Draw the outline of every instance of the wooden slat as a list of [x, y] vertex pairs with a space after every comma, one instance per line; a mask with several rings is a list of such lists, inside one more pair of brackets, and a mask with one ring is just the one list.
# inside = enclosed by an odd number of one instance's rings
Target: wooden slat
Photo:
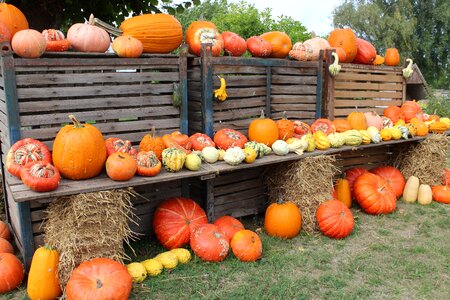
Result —
[[317, 77], [315, 76], [299, 76], [279, 75], [272, 75], [272, 84], [283, 84], [304, 85], [313, 85], [317, 84]]
[[262, 75], [262, 74], [266, 75], [266, 68], [264, 67], [244, 66], [231, 66], [217, 65], [213, 65], [213, 70], [214, 74], [258, 74]]
[[288, 85], [284, 86], [278, 85], [271, 85], [271, 93], [276, 94], [287, 94], [308, 95], [315, 95], [316, 93], [316, 86], [314, 85], [300, 85], [302, 86], [294, 85]]
[[254, 97], [250, 98], [228, 99], [227, 100], [223, 102], [218, 102], [220, 101], [215, 102], [213, 107], [215, 112], [216, 111], [220, 111], [226, 109], [230, 109], [230, 110], [234, 109], [250, 107], [264, 107], [265, 103], [265, 97]]
[[363, 107], [387, 106], [401, 106], [402, 102], [401, 100], [372, 100], [368, 99], [364, 100], [346, 100], [336, 99], [335, 102], [335, 106], [336, 108], [341, 107], [353, 107], [357, 106], [358, 108]]
[[272, 104], [293, 103], [311, 103], [315, 105], [316, 101], [316, 95], [271, 95], [271, 102]]
[[[214, 194], [215, 198], [220, 196], [244, 191], [245, 190], [255, 189], [259, 189], [261, 187], [262, 183], [261, 179], [260, 178], [256, 178], [254, 179], [247, 180], [240, 182], [238, 183], [240, 184], [235, 184], [223, 185], [219, 187], [215, 187], [214, 190]], [[244, 197], [239, 196], [240, 200]]]
[[[348, 116], [350, 113], [355, 111], [355, 108], [335, 108], [334, 111], [334, 116], [338, 118]], [[368, 111], [374, 111], [380, 115], [384, 115], [383, 114], [385, 108], [380, 108], [374, 107], [367, 110]]]
[[344, 81], [336, 80], [335, 85], [335, 90], [369, 90], [392, 91], [402, 91], [402, 84], [393, 82], [391, 83], [382, 83], [360, 82], [348, 82]]
[[270, 108], [274, 111], [315, 111], [315, 104], [272, 104]]
[[351, 91], [339, 90], [335, 90], [335, 97], [338, 98], [343, 98], [341, 97], [350, 98], [394, 98], [401, 99], [402, 95], [402, 92], [376, 91]]
[[344, 72], [340, 72], [336, 80], [339, 81], [360, 81], [381, 82], [390, 82], [401, 83], [402, 81], [402, 77], [395, 74], [366, 74], [362, 73]]
[[253, 214], [257, 214], [263, 212], [266, 200], [265, 196], [261, 194], [257, 196], [237, 202], [232, 202], [221, 205], [215, 207], [214, 211], [216, 218], [225, 215], [230, 215], [236, 217], [244, 216]]
[[290, 68], [282, 67], [272, 67], [272, 74], [275, 75], [302, 75], [300, 76], [309, 75], [316, 75], [317, 73], [317, 63], [315, 63], [315, 64], [309, 67]]

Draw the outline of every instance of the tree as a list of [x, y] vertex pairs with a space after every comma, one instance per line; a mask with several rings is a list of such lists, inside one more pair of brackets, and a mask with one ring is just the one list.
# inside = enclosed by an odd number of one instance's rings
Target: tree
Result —
[[290, 36], [293, 42], [299, 41], [303, 41], [311, 37], [300, 21], [296, 21], [290, 17], [282, 16], [277, 20], [274, 20], [271, 14], [271, 9], [267, 9], [260, 11], [252, 4], [242, 1], [238, 3], [230, 3], [226, 0], [207, 0], [197, 6], [186, 9], [183, 13], [175, 15], [180, 21], [185, 30], [193, 20], [207, 20], [213, 22], [217, 27], [220, 32], [227, 31], [231, 31], [236, 33], [246, 39], [252, 36], [259, 35], [265, 32], [272, 31], [283, 31]]
[[417, 63], [429, 84], [436, 88], [450, 88], [450, 63], [449, 59], [450, 43], [450, 1], [446, 0], [353, 0], [346, 0], [333, 11], [334, 27], [351, 27], [358, 36], [371, 42], [376, 48], [378, 53], [384, 54], [386, 48], [394, 47], [398, 48], [403, 60], [410, 56]]
[[200, 0], [186, 0], [178, 4], [172, 3], [175, 1], [169, 0], [152, 0], [136, 1], [118, 0], [114, 1], [92, 0], [41, 0], [37, 1], [27, 0], [20, 1], [16, 0], [7, 0], [6, 2], [15, 6], [21, 10], [27, 18], [30, 27], [39, 31], [49, 28], [66, 29], [73, 23], [82, 23], [89, 18], [91, 12], [100, 19], [108, 23], [118, 25], [129, 15], [138, 15], [142, 13], [161, 12], [166, 12], [171, 14], [180, 13], [191, 6], [200, 4]]

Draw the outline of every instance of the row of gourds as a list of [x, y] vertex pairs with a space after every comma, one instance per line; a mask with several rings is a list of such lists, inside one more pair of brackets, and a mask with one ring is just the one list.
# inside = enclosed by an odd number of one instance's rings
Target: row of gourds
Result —
[[13, 175], [21, 179], [30, 189], [40, 192], [47, 192], [57, 188], [61, 177], [74, 180], [88, 179], [97, 176], [105, 167], [107, 175], [113, 180], [124, 181], [133, 178], [136, 174], [142, 176], [158, 176], [162, 167], [169, 172], [177, 172], [185, 168], [192, 171], [198, 171], [201, 167], [202, 161], [211, 164], [223, 159], [229, 165], [238, 165], [243, 162], [252, 163], [257, 159], [269, 154], [286, 155], [293, 152], [301, 155], [305, 151], [326, 150], [331, 147], [336, 148], [346, 145], [355, 147], [363, 144], [378, 143], [391, 140], [407, 139], [411, 136], [426, 136], [429, 132], [443, 133], [450, 128], [450, 118], [424, 114], [419, 104], [414, 101], [406, 101], [401, 107], [391, 106], [386, 108], [382, 117], [374, 112], [351, 112], [346, 119], [329, 120], [322, 118], [316, 120], [310, 125], [298, 120], [293, 121], [286, 118], [276, 121], [264, 117], [263, 113], [251, 122], [248, 128], [248, 138], [239, 131], [228, 128], [218, 130], [212, 138], [202, 133], [196, 133], [189, 136], [176, 131], [161, 137], [155, 135], [155, 130], [143, 137], [139, 145], [139, 151], [132, 146], [130, 141], [112, 137], [105, 140], [101, 132], [94, 125], [82, 124], [73, 116], [69, 116], [73, 123], [60, 129], [54, 140], [52, 154], [45, 144], [35, 139], [25, 138], [15, 143], [10, 149], [6, 158], [6, 169]]
[[[143, 53], [168, 53], [178, 48], [183, 40], [183, 32], [180, 22], [173, 16], [166, 14], [146, 14], [130, 18], [122, 22], [119, 29], [105, 23], [91, 15], [87, 23], [76, 23], [69, 28], [66, 39], [62, 32], [56, 29], [47, 29], [41, 33], [32, 29], [28, 29], [28, 22], [23, 13], [11, 4], [0, 3], [0, 42], [11, 41], [12, 47], [15, 53], [20, 56], [30, 58], [40, 57], [45, 51], [65, 51], [71, 48], [76, 51], [87, 52], [98, 52], [103, 53], [109, 49], [111, 42], [110, 34], [116, 36], [111, 46], [114, 52], [121, 57], [138, 57]], [[373, 45], [369, 42], [356, 36], [351, 29], [336, 29], [330, 32], [328, 39], [313, 37], [305, 41], [292, 43], [291, 39], [286, 33], [278, 31], [266, 32], [259, 36], [253, 36], [246, 40], [235, 33], [227, 31], [220, 33], [212, 22], [206, 21], [193, 21], [187, 29], [185, 35], [185, 41], [189, 46], [189, 52], [199, 56], [202, 43], [210, 43], [213, 57], [225, 53], [232, 56], [242, 56], [247, 50], [255, 57], [291, 58], [303, 61], [318, 60], [320, 50], [335, 49], [340, 62], [395, 66], [400, 63], [399, 51], [395, 48], [388, 48], [384, 57], [378, 55]]]

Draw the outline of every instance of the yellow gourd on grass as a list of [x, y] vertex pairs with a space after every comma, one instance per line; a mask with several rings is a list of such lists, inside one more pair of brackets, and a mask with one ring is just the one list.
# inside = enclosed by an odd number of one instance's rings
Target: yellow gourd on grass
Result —
[[176, 248], [169, 251], [176, 255], [179, 263], [184, 264], [188, 263], [191, 259], [191, 254], [189, 250], [182, 248]]
[[175, 268], [178, 264], [178, 260], [177, 256], [173, 253], [169, 251], [167, 251], [157, 255], [154, 259], [155, 259], [161, 263], [166, 269], [171, 269]]
[[162, 273], [164, 266], [158, 260], [154, 259], [148, 259], [140, 263], [145, 267], [148, 275], [154, 277]]
[[410, 176], [407, 181], [404, 188], [403, 195], [403, 200], [407, 203], [412, 203], [416, 201], [418, 197], [419, 187], [419, 180], [418, 178], [414, 176]]
[[429, 185], [421, 184], [419, 187], [417, 200], [419, 204], [426, 205], [430, 204], [432, 201], [432, 191], [430, 186]]
[[132, 262], [134, 263], [131, 263], [126, 266], [131, 277], [132, 277], [132, 281], [136, 283], [139, 283], [146, 279], [147, 275], [147, 271], [145, 267], [141, 263], [137, 262]]

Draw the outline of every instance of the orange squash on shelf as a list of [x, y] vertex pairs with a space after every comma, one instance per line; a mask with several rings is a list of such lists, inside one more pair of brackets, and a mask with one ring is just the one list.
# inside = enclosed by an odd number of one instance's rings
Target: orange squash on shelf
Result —
[[278, 139], [279, 135], [278, 127], [276, 122], [269, 118], [265, 118], [263, 110], [262, 112], [260, 118], [255, 119], [250, 123], [248, 132], [248, 136], [250, 141], [254, 141], [265, 144], [270, 147], [274, 142]]
[[357, 38], [355, 34], [351, 28], [347, 28], [345, 29], [335, 29], [331, 31], [328, 37], [328, 41], [331, 47], [341, 47], [344, 51], [347, 57], [341, 62], [345, 63], [349, 63], [353, 61], [357, 53], [358, 46], [357, 43]]
[[289, 52], [292, 48], [292, 43], [290, 38], [286, 33], [278, 31], [273, 31], [271, 32], [267, 32], [261, 35], [261, 39], [262, 38], [267, 41], [271, 44], [272, 50], [270, 56], [270, 57], [277, 58], [285, 58], [289, 53]]
[[386, 50], [385, 57], [385, 65], [390, 66], [395, 66], [399, 65], [400, 61], [400, 56], [397, 48], [389, 48]]

